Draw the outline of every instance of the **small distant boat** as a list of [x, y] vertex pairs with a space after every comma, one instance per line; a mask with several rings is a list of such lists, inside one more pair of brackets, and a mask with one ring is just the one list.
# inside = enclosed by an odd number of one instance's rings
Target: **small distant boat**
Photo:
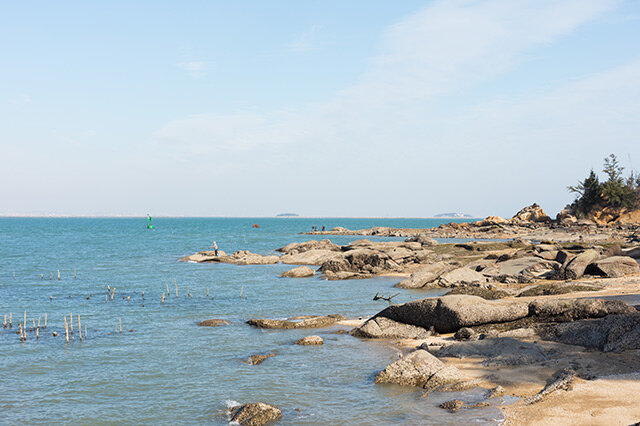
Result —
[[148, 220], [147, 229], [154, 229], [154, 225], [152, 223], [152, 218], [148, 213], [147, 218]]
[[255, 228], [260, 228], [260, 225], [257, 224], [253, 224], [252, 227]]

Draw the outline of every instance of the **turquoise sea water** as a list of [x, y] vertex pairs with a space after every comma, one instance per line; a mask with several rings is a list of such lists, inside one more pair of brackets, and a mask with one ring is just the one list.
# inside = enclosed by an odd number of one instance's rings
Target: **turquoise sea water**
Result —
[[[451, 415], [436, 406], [461, 394], [433, 394], [424, 399], [417, 390], [373, 384], [374, 375], [398, 355], [392, 345], [331, 333], [344, 327], [314, 330], [259, 330], [244, 324], [249, 318], [279, 318], [307, 314], [341, 314], [351, 318], [376, 313], [388, 304], [371, 300], [376, 292], [400, 293], [393, 302], [402, 302], [438, 294], [391, 288], [399, 280], [386, 278], [340, 281], [278, 278], [290, 265], [244, 266], [177, 262], [180, 257], [208, 248], [214, 239], [227, 254], [242, 248], [265, 255], [289, 243], [323, 238], [299, 234], [314, 225], [355, 229], [377, 226], [430, 228], [446, 221], [428, 219], [179, 218], [155, 218], [155, 230], [145, 230], [146, 219], [22, 218], [0, 218], [0, 319], [13, 313], [13, 329], [3, 329], [0, 338], [0, 422], [4, 424], [35, 423], [106, 424], [112, 423], [149, 424], [226, 424], [225, 408], [232, 402], [267, 402], [282, 408], [284, 416], [279, 424], [425, 424], [493, 423], [501, 417], [496, 409], [466, 410]], [[73, 313], [77, 333], [77, 315], [88, 330], [88, 340], [64, 343], [64, 316]], [[47, 315], [49, 324], [37, 340], [32, 332], [23, 344], [15, 333], [26, 309], [28, 326]], [[322, 347], [303, 347], [291, 343], [308, 334], [319, 334], [326, 340]], [[231, 326], [212, 328], [197, 326], [198, 320], [221, 317], [232, 322]], [[242, 362], [250, 355], [275, 352], [276, 356], [255, 367]], [[117, 288], [113, 302], [105, 303], [106, 285]], [[329, 236], [331, 240], [341, 245], [360, 237]], [[468, 401], [481, 396], [480, 390], [462, 394]], [[160, 299], [168, 284], [172, 294], [162, 305]], [[123, 333], [116, 332], [122, 320]], [[174, 296], [176, 282], [180, 296]]]

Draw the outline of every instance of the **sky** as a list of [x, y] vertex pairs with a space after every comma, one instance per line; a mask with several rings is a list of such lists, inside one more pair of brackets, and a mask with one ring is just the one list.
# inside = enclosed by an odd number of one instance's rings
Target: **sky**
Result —
[[627, 171], [640, 169], [640, 2], [615, 0], [457, 0], [417, 1], [337, 0], [148, 1], [115, 1], [103, 2], [65, 1], [0, 1], [0, 215], [269, 216], [292, 211], [304, 216], [371, 217], [425, 217], [444, 212], [509, 216], [535, 201], [553, 216], [574, 198], [566, 188], [587, 176], [589, 169], [601, 170], [604, 156], [615, 153]]

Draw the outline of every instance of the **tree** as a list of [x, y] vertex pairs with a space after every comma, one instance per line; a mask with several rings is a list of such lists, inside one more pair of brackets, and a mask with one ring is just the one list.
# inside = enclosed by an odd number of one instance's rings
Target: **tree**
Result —
[[569, 186], [568, 191], [580, 194], [573, 204], [574, 210], [578, 216], [585, 216], [589, 214], [592, 209], [603, 202], [602, 193], [602, 186], [598, 178], [593, 169], [590, 172], [589, 176], [575, 186]]

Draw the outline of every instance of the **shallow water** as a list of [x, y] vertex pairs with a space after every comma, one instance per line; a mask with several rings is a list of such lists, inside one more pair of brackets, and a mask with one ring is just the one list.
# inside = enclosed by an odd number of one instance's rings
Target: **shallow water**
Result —
[[[64, 219], [0, 218], [0, 316], [13, 312], [13, 329], [2, 330], [0, 337], [0, 418], [3, 423], [151, 423], [156, 424], [183, 423], [226, 424], [225, 410], [230, 401], [271, 403], [283, 409], [282, 424], [493, 424], [501, 416], [496, 409], [466, 410], [451, 415], [436, 406], [461, 394], [434, 394], [425, 399], [414, 389], [373, 384], [374, 375], [396, 357], [396, 351], [387, 345], [332, 333], [342, 327], [316, 330], [257, 330], [244, 323], [252, 317], [274, 318], [305, 314], [340, 314], [350, 317], [373, 314], [386, 306], [386, 302], [371, 300], [375, 292], [398, 293], [395, 303], [426, 297], [429, 293], [391, 288], [399, 280], [386, 278], [340, 281], [278, 278], [290, 265], [243, 266], [176, 262], [181, 257], [209, 247], [214, 239], [228, 253], [242, 248], [266, 255], [291, 242], [322, 238], [299, 235], [313, 225], [356, 229], [374, 226], [429, 227], [445, 222], [431, 219], [301, 219], [161, 218], [154, 221], [156, 229], [146, 230], [146, 219]], [[87, 327], [88, 339], [65, 345], [63, 316], [72, 312], [77, 333], [77, 315]], [[26, 309], [28, 325], [48, 314], [48, 328], [40, 333], [39, 341], [32, 332], [23, 344], [15, 333]], [[304, 347], [291, 344], [298, 338], [317, 333], [326, 340], [322, 347]], [[276, 356], [255, 367], [242, 362], [251, 354], [275, 352]], [[196, 326], [198, 321], [209, 318], [230, 319], [232, 326], [212, 328]], [[106, 285], [117, 288], [113, 302], [105, 303]], [[342, 245], [360, 237], [330, 236], [331, 240]], [[160, 299], [168, 284], [172, 293], [162, 306]], [[468, 400], [481, 397], [480, 391], [462, 394]], [[122, 320], [123, 333], [116, 332]], [[62, 280], [55, 279], [60, 268]], [[180, 296], [175, 297], [175, 281]], [[259, 222], [260, 229], [250, 227]]]

